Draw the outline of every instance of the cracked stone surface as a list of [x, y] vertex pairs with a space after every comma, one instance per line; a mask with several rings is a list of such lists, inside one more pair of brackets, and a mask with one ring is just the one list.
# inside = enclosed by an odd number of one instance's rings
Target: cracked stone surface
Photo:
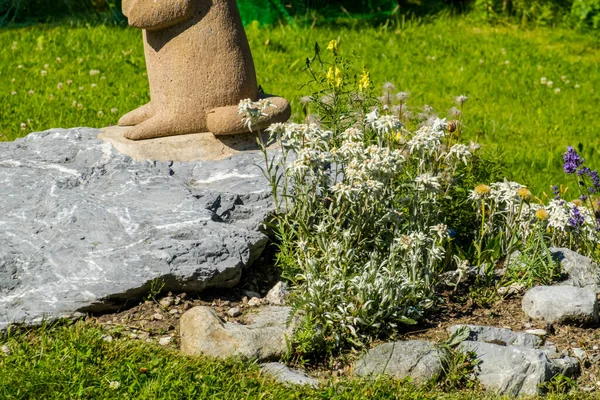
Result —
[[269, 187], [258, 166], [263, 156], [257, 152], [245, 152], [224, 160], [187, 162], [136, 161], [115, 151], [110, 145], [97, 139], [98, 129], [74, 128], [33, 133], [13, 142], [0, 143], [0, 186], [3, 190], [0, 211], [0, 330], [13, 323], [35, 324], [43, 320], [76, 315], [90, 311], [110, 311], [146, 294], [151, 286], [162, 286], [163, 290], [194, 292], [213, 287], [231, 287], [239, 281], [242, 269], [259, 256], [268, 240], [259, 228], [272, 207]]
[[381, 374], [385, 374], [390, 376], [395, 379], [404, 379], [410, 377], [416, 384], [423, 384], [441, 375], [443, 371], [442, 366], [442, 359], [446, 356], [445, 352], [441, 349], [433, 342], [418, 340], [408, 340], [410, 341], [390, 342], [379, 345], [371, 349], [362, 357], [357, 361], [354, 367], [354, 374], [358, 376], [375, 376]]

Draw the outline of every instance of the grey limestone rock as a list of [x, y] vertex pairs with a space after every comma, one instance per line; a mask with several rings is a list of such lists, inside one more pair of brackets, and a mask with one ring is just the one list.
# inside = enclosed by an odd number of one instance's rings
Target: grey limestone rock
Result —
[[189, 355], [205, 355], [220, 358], [239, 356], [246, 359], [275, 360], [281, 357], [287, 351], [287, 342], [292, 337], [295, 327], [295, 319], [290, 320], [291, 308], [287, 307], [268, 306], [260, 309], [254, 314], [249, 314], [245, 325], [236, 323], [223, 322], [211, 307], [198, 306], [191, 309], [182, 315], [180, 322], [180, 340], [182, 353]]
[[469, 337], [465, 340], [494, 343], [504, 345], [519, 346], [532, 348], [536, 348], [541, 345], [542, 341], [538, 336], [523, 332], [514, 332], [509, 329], [486, 326], [466, 325], [458, 324], [460, 325], [454, 325], [448, 328], [449, 332], [453, 334], [463, 326], [469, 328]]
[[269, 376], [281, 383], [295, 385], [307, 385], [313, 387], [317, 387], [319, 383], [316, 379], [309, 376], [304, 372], [302, 371], [291, 369], [284, 364], [277, 362], [273, 362], [269, 363], [261, 364], [261, 370], [264, 374]]
[[551, 363], [543, 352], [538, 350], [524, 347], [508, 346], [482, 342], [466, 341], [459, 344], [459, 350], [465, 352], [474, 352], [479, 363], [476, 367], [476, 375], [478, 380], [484, 388], [500, 394], [513, 396], [524, 395], [535, 395], [540, 393], [539, 386], [551, 379], [555, 372]]
[[569, 323], [586, 324], [598, 322], [598, 301], [595, 292], [590, 289], [581, 288], [570, 286], [536, 286], [527, 291], [522, 300], [522, 309], [530, 318], [539, 319], [552, 323]]
[[268, 303], [275, 305], [285, 305], [287, 297], [289, 294], [288, 285], [284, 282], [280, 281], [268, 292], [265, 298]]
[[419, 340], [411, 340], [407, 341], [384, 343], [371, 349], [355, 363], [353, 371], [356, 376], [374, 376], [380, 374], [390, 375], [395, 379], [400, 379], [411, 378], [416, 384], [422, 384], [427, 382], [440, 376], [443, 371], [442, 366], [442, 359], [446, 356], [445, 351], [432, 342]]
[[0, 184], [2, 195], [0, 212], [0, 330], [12, 323], [32, 323], [92, 311], [107, 311], [121, 306], [125, 301], [143, 296], [152, 285], [173, 291], [199, 291], [212, 287], [231, 287], [239, 281], [242, 269], [260, 255], [268, 239], [259, 229], [266, 216], [272, 209], [270, 190], [258, 166], [262, 156], [259, 152], [245, 152], [220, 161], [172, 162], [145, 161], [139, 162], [117, 152], [110, 145], [97, 139], [98, 129], [76, 128], [33, 133], [13, 142], [0, 143]]
[[568, 274], [569, 278], [566, 283], [577, 287], [593, 289], [596, 293], [600, 293], [600, 266], [591, 259], [569, 249], [563, 248], [548, 248], [554, 258], [559, 261], [564, 271]]
[[448, 329], [452, 334], [464, 327], [469, 328], [469, 336], [459, 344], [458, 349], [463, 352], [473, 352], [478, 363], [475, 372], [475, 377], [485, 388], [500, 394], [513, 396], [522, 395], [532, 395], [540, 393], [540, 384], [547, 382], [557, 374], [573, 377], [579, 372], [579, 361], [573, 357], [564, 357], [559, 354], [555, 346], [548, 342], [542, 346], [542, 340], [537, 336], [523, 332], [514, 332], [509, 329], [484, 326], [462, 325], [454, 325]]

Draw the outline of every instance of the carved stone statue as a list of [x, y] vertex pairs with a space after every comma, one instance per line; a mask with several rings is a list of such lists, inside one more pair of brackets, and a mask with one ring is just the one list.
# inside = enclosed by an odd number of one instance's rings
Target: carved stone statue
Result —
[[227, 135], [248, 132], [236, 110], [240, 100], [248, 98], [255, 100], [267, 97], [275, 106], [267, 109], [268, 116], [260, 118], [259, 124], [262, 128], [274, 122], [284, 122], [290, 117], [290, 105], [285, 99], [259, 93], [253, 60], [235, 0], [123, 0], [123, 12], [127, 17], [131, 26], [143, 29], [151, 102], [123, 116], [118, 123], [122, 126], [136, 126], [125, 133], [126, 138], [137, 140], [192, 133], [211, 132], [217, 135]]

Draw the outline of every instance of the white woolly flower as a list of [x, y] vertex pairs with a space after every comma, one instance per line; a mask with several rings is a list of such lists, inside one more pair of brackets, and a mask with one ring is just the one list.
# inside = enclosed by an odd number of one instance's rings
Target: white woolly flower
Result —
[[451, 158], [462, 161], [466, 165], [468, 165], [468, 159], [470, 159], [472, 155], [470, 151], [469, 152], [469, 147], [463, 144], [454, 144], [450, 149], [447, 155], [446, 154], [446, 159]]
[[433, 118], [430, 122], [430, 125], [433, 131], [438, 132], [442, 132], [448, 129], [448, 124], [445, 118], [441, 119], [437, 118]]
[[430, 231], [434, 232], [441, 240], [448, 238], [449, 234], [449, 231], [447, 225], [441, 223], [430, 227]]
[[263, 111], [267, 108], [276, 106], [267, 99], [261, 99], [255, 102], [251, 101], [251, 99], [244, 99], [239, 102], [238, 107], [238, 114], [243, 115], [242, 120], [245, 126], [250, 130], [252, 130], [252, 126], [260, 117], [268, 115]]
[[418, 152], [423, 152], [427, 154], [431, 154], [439, 148], [442, 139], [444, 135], [442, 131], [436, 130], [431, 127], [426, 125], [420, 128], [415, 134], [408, 142], [409, 151], [412, 155]]
[[420, 191], [435, 190], [439, 190], [441, 186], [439, 181], [439, 177], [435, 176], [430, 173], [423, 173], [415, 178], [416, 189]]
[[347, 129], [343, 132], [342, 137], [345, 140], [353, 142], [356, 141], [362, 141], [363, 139], [363, 133], [361, 130], [352, 127]]
[[571, 203], [566, 203], [562, 200], [556, 200], [552, 199], [546, 207], [546, 209], [548, 212], [548, 226], [557, 230], [564, 231], [568, 225], [568, 221], [570, 216], [571, 211], [569, 205]]
[[365, 121], [377, 132], [381, 134], [389, 134], [396, 131], [400, 130], [403, 126], [399, 119], [395, 116], [390, 115], [386, 115], [380, 116], [377, 107], [370, 113], [366, 115]]

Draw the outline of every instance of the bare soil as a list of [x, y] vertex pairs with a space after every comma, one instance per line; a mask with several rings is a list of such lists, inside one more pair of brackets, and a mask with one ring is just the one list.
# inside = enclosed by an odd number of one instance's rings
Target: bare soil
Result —
[[[530, 329], [544, 329], [547, 333], [545, 340], [553, 343], [564, 354], [575, 356], [573, 349], [578, 348], [585, 351], [586, 357], [580, 358], [581, 372], [577, 382], [581, 389], [588, 392], [600, 392], [600, 327], [594, 326], [553, 325], [529, 319], [521, 310], [522, 293], [498, 300], [484, 307], [473, 303], [467, 296], [448, 291], [441, 294], [441, 304], [434, 310], [418, 325], [399, 334], [397, 340], [421, 339], [442, 342], [448, 338], [448, 327], [457, 324], [468, 324], [508, 328], [514, 331], [524, 331]], [[184, 312], [195, 306], [211, 306], [223, 320], [236, 323], [244, 323], [244, 313], [261, 306], [265, 301], [261, 299], [258, 305], [252, 305], [257, 299], [250, 301], [257, 293], [262, 298], [280, 278], [273, 267], [269, 266], [260, 271], [256, 268], [247, 271], [243, 279], [245, 283], [236, 288], [191, 295], [184, 293], [168, 293], [149, 298], [134, 307], [115, 313], [88, 317], [88, 323], [100, 325], [109, 332], [107, 340], [115, 339], [120, 337], [159, 343], [176, 349], [179, 345], [179, 319]], [[310, 373], [319, 376], [338, 376], [346, 374], [350, 371], [350, 361], [356, 357], [351, 355], [328, 367], [321, 365], [312, 367]], [[229, 314], [232, 308], [239, 308], [240, 316], [233, 317]]]

